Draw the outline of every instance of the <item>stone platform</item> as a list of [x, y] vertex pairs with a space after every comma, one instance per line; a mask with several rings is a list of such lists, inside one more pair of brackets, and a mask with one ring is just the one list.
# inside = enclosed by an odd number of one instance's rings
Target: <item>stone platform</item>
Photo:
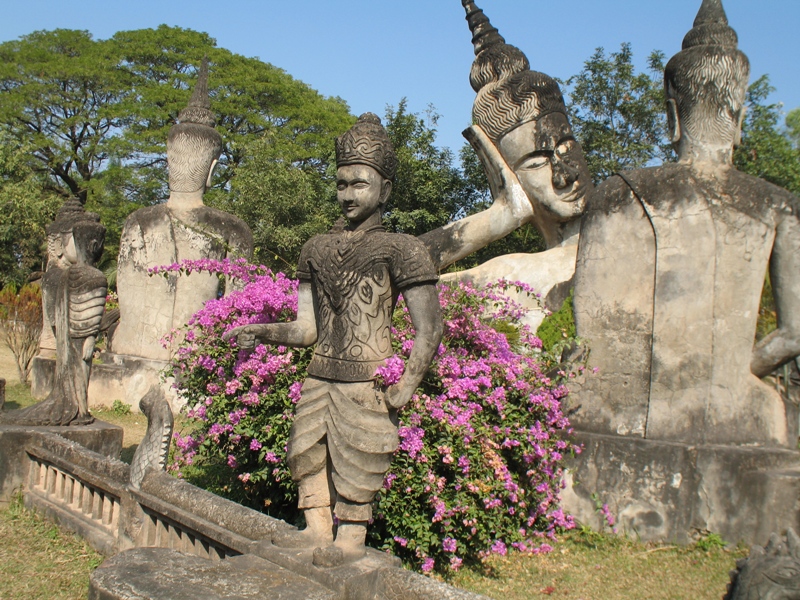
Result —
[[[134, 412], [140, 411], [138, 405], [140, 400], [152, 386], [161, 386], [174, 412], [179, 411], [182, 405], [171, 384], [171, 380], [161, 381], [161, 373], [168, 363], [127, 355], [103, 352], [93, 364], [88, 389], [89, 409], [104, 406], [111, 406], [115, 399], [129, 405]], [[31, 378], [31, 393], [34, 398], [43, 399], [48, 395], [52, 387], [55, 368], [55, 359], [38, 356], [32, 361]]]
[[597, 505], [608, 504], [620, 530], [646, 541], [688, 543], [699, 533], [714, 532], [728, 542], [765, 543], [772, 532], [784, 532], [787, 527], [800, 528], [800, 452], [785, 449], [739, 446], [707, 445], [694, 446], [636, 438], [576, 432], [573, 440], [584, 446], [583, 452], [571, 460], [566, 489], [562, 492], [563, 508], [583, 523], [602, 529], [604, 524]]
[[123, 428], [101, 421], [96, 421], [86, 426], [44, 427], [9, 425], [0, 425], [0, 506], [7, 504], [13, 494], [23, 483], [28, 463], [25, 456], [25, 449], [44, 433], [56, 434], [101, 455], [116, 459], [120, 456], [123, 440]]
[[254, 544], [254, 552], [217, 561], [162, 548], [138, 548], [122, 552], [105, 562], [90, 575], [89, 600], [192, 600], [199, 598], [210, 600], [258, 600], [265, 598], [285, 600], [488, 600], [487, 597], [464, 591], [397, 567], [398, 559], [370, 549], [364, 559], [338, 568], [324, 569], [311, 565], [311, 550], [290, 551], [273, 547], [269, 542]]

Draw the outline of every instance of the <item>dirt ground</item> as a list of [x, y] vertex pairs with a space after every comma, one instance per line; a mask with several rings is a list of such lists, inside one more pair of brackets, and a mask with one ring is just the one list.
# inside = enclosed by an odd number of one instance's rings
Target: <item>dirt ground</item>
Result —
[[13, 355], [5, 343], [0, 341], [0, 377], [6, 379], [7, 385], [14, 385], [19, 383], [19, 379], [15, 360]]

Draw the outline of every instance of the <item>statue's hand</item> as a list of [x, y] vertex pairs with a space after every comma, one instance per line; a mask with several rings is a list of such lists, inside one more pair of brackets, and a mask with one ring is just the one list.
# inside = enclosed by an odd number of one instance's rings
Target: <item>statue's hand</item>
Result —
[[385, 397], [386, 404], [392, 408], [397, 409], [401, 408], [407, 404], [411, 399], [416, 390], [416, 386], [411, 386], [407, 384], [404, 384], [402, 378], [397, 383], [386, 388]]
[[512, 168], [507, 163], [494, 143], [478, 125], [473, 125], [462, 132], [464, 136], [473, 147], [480, 160], [488, 179], [491, 194], [495, 203], [507, 206], [518, 220], [526, 220], [533, 215], [533, 206]]
[[237, 346], [241, 349], [248, 350], [255, 348], [255, 335], [252, 326], [240, 326], [226, 332], [223, 336], [223, 340], [228, 342], [236, 337]]
[[95, 336], [90, 336], [85, 339], [83, 345], [83, 360], [88, 362], [88, 361], [92, 360], [93, 355], [95, 346]]

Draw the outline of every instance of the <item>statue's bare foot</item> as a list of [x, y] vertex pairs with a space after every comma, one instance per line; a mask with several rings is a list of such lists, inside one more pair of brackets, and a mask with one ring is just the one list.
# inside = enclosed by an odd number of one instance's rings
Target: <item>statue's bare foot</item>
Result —
[[313, 564], [322, 567], [334, 567], [358, 560], [364, 556], [366, 552], [365, 542], [366, 532], [366, 523], [356, 522], [341, 522], [338, 528], [335, 542], [331, 545], [315, 548], [313, 555]]
[[333, 543], [333, 519], [330, 506], [305, 509], [304, 511], [307, 527], [303, 531], [291, 530], [280, 531], [273, 534], [272, 542], [275, 546], [287, 548], [315, 548]]
[[355, 547], [348, 547], [335, 543], [328, 546], [315, 548], [312, 561], [315, 566], [329, 568], [335, 567], [358, 560], [364, 557], [366, 552], [365, 546]]
[[333, 535], [327, 536], [311, 530], [309, 527], [301, 531], [291, 530], [279, 531], [272, 535], [272, 543], [276, 546], [286, 548], [315, 548], [332, 543]]
[[69, 423], [69, 425], [74, 426], [82, 426], [91, 424], [95, 421], [94, 417], [89, 414], [83, 415], [79, 414], [76, 418]]

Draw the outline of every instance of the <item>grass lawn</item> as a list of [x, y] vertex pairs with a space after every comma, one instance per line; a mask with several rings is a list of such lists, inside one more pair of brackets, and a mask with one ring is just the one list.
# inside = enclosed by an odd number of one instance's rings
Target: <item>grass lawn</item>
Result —
[[[727, 550], [707, 542], [708, 549], [644, 544], [615, 536], [582, 530], [569, 533], [547, 555], [494, 557], [485, 564], [482, 572], [466, 570], [455, 575], [451, 581], [454, 585], [501, 600], [533, 599], [550, 597], [565, 600], [639, 600], [720, 599], [725, 592], [729, 571], [734, 568], [735, 560], [747, 554], [742, 548]], [[76, 537], [59, 529], [26, 510], [18, 500], [0, 514], [0, 600], [25, 600], [86, 598], [89, 574], [103, 559]], [[129, 463], [146, 430], [146, 417], [138, 413], [124, 414], [123, 409], [92, 409], [96, 418], [122, 426], [125, 430], [122, 459]], [[7, 409], [19, 408], [32, 404], [27, 385], [10, 385], [7, 390]]]

